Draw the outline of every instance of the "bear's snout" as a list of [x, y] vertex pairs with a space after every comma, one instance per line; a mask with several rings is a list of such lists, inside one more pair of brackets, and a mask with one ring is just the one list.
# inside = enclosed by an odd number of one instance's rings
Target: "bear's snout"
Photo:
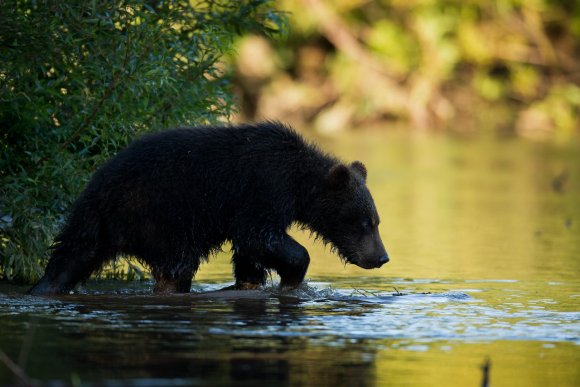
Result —
[[386, 263], [388, 263], [390, 259], [389, 258], [387, 254], [380, 256], [378, 260], [379, 263], [379, 267]]
[[379, 256], [370, 262], [369, 263], [370, 268], [379, 268], [390, 261], [388, 254], [385, 253]]
[[353, 254], [354, 256], [351, 262], [362, 268], [367, 269], [379, 268], [390, 260], [387, 252], [377, 231], [367, 234], [363, 239], [358, 251]]
[[359, 257], [359, 259], [353, 259], [349, 260], [349, 262], [364, 269], [370, 269], [379, 268], [386, 263], [387, 263], [391, 260], [386, 252], [382, 254], [364, 257]]

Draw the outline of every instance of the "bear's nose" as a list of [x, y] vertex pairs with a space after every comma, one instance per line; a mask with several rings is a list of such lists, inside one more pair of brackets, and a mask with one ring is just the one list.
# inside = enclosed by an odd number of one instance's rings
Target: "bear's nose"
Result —
[[378, 260], [380, 265], [382, 265], [388, 262], [389, 262], [389, 258], [387, 254], [380, 256]]

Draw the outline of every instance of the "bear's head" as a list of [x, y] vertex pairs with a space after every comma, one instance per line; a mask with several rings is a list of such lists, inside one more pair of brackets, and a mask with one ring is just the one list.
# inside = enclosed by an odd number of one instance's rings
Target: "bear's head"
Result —
[[340, 256], [348, 262], [366, 269], [377, 268], [389, 261], [389, 259], [378, 232], [379, 217], [372, 197], [366, 185], [367, 172], [365, 167], [359, 160], [347, 165], [338, 163], [329, 170], [320, 189], [315, 211], [315, 216], [312, 220], [311, 226], [325, 241], [330, 243], [337, 251]]

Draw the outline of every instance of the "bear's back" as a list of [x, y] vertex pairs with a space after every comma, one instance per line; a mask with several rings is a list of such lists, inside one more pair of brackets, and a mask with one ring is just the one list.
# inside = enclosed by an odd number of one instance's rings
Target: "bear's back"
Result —
[[266, 123], [239, 125], [235, 126], [203, 126], [188, 128], [179, 128], [146, 135], [135, 141], [111, 160], [111, 164], [127, 163], [133, 167], [141, 166], [149, 170], [165, 166], [170, 167], [180, 163], [195, 162], [200, 166], [229, 161], [235, 162], [258, 160], [262, 158], [271, 162], [278, 161], [277, 159], [297, 156], [313, 149], [293, 130], [277, 122], [264, 122]]
[[200, 215], [205, 207], [214, 215], [218, 213], [226, 217], [244, 210], [239, 204], [246, 203], [247, 211], [256, 212], [272, 211], [273, 207], [289, 207], [294, 200], [299, 174], [327, 163], [329, 159], [290, 128], [276, 122], [230, 126], [207, 126], [174, 129], [143, 136], [110, 160], [96, 172], [83, 195], [99, 202], [99, 207], [112, 211], [115, 206], [133, 206], [135, 202], [149, 203], [149, 208], [162, 212], [174, 206], [175, 212], [189, 210]]

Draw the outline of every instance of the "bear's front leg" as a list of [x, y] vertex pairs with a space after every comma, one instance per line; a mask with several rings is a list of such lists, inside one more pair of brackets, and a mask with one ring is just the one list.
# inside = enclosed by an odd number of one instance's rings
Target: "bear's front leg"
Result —
[[269, 246], [267, 254], [264, 257], [264, 266], [275, 269], [281, 278], [280, 287], [296, 287], [301, 284], [304, 278], [310, 262], [308, 251], [301, 245], [288, 235], [284, 235], [282, 238], [273, 243]]
[[159, 294], [189, 293], [191, 288], [193, 275], [197, 268], [197, 265], [193, 268], [182, 269], [179, 273], [174, 273], [170, 270], [165, 270], [158, 268], [152, 268], [151, 272], [155, 280], [154, 293]]
[[235, 285], [225, 288], [229, 290], [233, 289], [241, 290], [255, 289], [265, 284], [268, 269], [274, 269], [281, 278], [280, 287], [296, 287], [302, 282], [305, 276], [310, 260], [307, 250], [288, 235], [283, 235], [272, 239], [268, 245], [262, 248], [237, 247], [232, 259], [234, 266], [234, 273], [236, 281]]
[[225, 289], [245, 290], [256, 289], [265, 284], [267, 275], [266, 268], [263, 267], [261, 260], [257, 254], [244, 253], [243, 251], [238, 251], [233, 254], [232, 260], [234, 267], [234, 274], [236, 281], [235, 285], [234, 285]]

